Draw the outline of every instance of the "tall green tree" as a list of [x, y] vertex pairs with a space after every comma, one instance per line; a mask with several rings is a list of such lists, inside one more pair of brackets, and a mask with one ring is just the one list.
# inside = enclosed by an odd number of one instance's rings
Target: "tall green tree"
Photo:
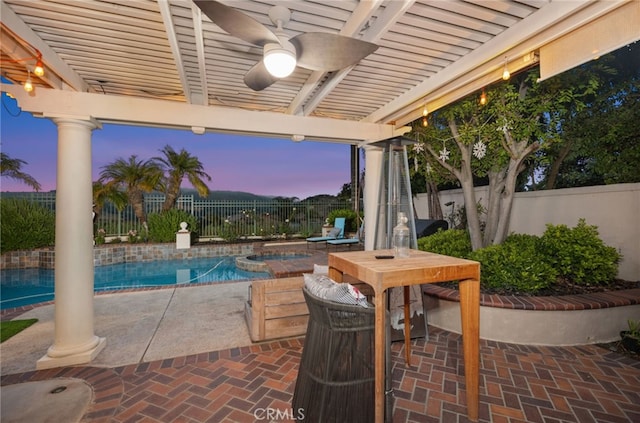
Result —
[[165, 200], [163, 206], [163, 211], [168, 211], [174, 207], [180, 194], [180, 190], [183, 179], [186, 177], [196, 190], [201, 197], [207, 197], [209, 194], [209, 189], [205, 181], [211, 181], [211, 177], [205, 172], [203, 165], [197, 157], [191, 155], [184, 149], [177, 153], [171, 146], [166, 145], [161, 151], [165, 157], [154, 157], [153, 160], [160, 164], [166, 172], [166, 181]]
[[556, 148], [545, 151], [540, 155], [538, 172], [543, 176], [540, 182], [546, 189], [619, 183], [640, 182], [640, 167], [636, 166], [640, 158], [640, 98], [640, 42], [637, 42], [553, 78], [565, 86], [590, 77], [598, 78], [598, 89], [585, 103], [585, 107], [571, 115], [562, 128], [564, 142]]
[[22, 165], [28, 164], [24, 160], [12, 158], [5, 153], [0, 153], [0, 176], [6, 177], [23, 182], [38, 192], [41, 188], [41, 185], [37, 181], [37, 180], [27, 173], [21, 171]]
[[[518, 176], [525, 168], [526, 160], [535, 152], [561, 141], [557, 130], [560, 121], [567, 116], [567, 109], [579, 107], [585, 96], [593, 92], [597, 84], [592, 80], [582, 81], [579, 86], [559, 87], [551, 84], [539, 83], [537, 69], [513, 78], [509, 81], [497, 84], [488, 91], [489, 103], [483, 106], [479, 102], [476, 95], [470, 96], [433, 114], [430, 126], [425, 129], [416, 121], [413, 130], [432, 163], [443, 168], [458, 181], [463, 191], [466, 217], [471, 238], [472, 248], [476, 250], [488, 245], [502, 243], [508, 234], [508, 227]], [[488, 179], [489, 191], [485, 226], [481, 225], [473, 181], [481, 177]]]
[[163, 169], [154, 160], [138, 160], [137, 155], [131, 155], [127, 161], [121, 158], [110, 164], [103, 166], [100, 175], [99, 182], [105, 185], [105, 190], [115, 190], [125, 192], [129, 203], [132, 207], [136, 216], [148, 233], [147, 217], [144, 205], [144, 194], [158, 189], [163, 190]]

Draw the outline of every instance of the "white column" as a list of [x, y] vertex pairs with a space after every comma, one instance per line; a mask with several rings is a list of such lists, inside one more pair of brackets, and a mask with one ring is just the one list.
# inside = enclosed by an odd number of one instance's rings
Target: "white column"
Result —
[[94, 312], [93, 308], [94, 284], [92, 205], [92, 175], [91, 134], [93, 129], [101, 126], [91, 119], [53, 118], [58, 128], [57, 184], [56, 192], [55, 281], [55, 330], [54, 343], [37, 363], [36, 368], [40, 369], [88, 363], [93, 360], [106, 344], [106, 339], [94, 335]]
[[383, 149], [372, 146], [364, 146], [365, 156], [365, 180], [363, 196], [364, 203], [365, 229], [365, 250], [375, 250], [375, 232], [377, 229], [377, 221], [380, 191], [380, 186], [383, 156]]

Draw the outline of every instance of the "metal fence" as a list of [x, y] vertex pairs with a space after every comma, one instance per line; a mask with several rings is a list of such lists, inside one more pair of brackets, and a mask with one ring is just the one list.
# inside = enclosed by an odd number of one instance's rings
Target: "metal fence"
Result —
[[[288, 236], [298, 234], [304, 236], [321, 233], [322, 227], [331, 210], [344, 209], [352, 209], [351, 201], [345, 200], [331, 199], [327, 201], [306, 201], [294, 202], [286, 200], [254, 201], [241, 201], [209, 200], [196, 199], [192, 194], [178, 197], [176, 208], [184, 211], [194, 216], [198, 223], [198, 234], [200, 238], [238, 239], [243, 238], [270, 238], [284, 235]], [[96, 231], [103, 229], [106, 237], [125, 237], [131, 230], [141, 234], [143, 229], [131, 206], [127, 206], [124, 210], [120, 211], [108, 201], [98, 213], [94, 226]], [[55, 193], [2, 193], [3, 197], [23, 198], [41, 205], [55, 211]], [[147, 215], [160, 212], [164, 201], [164, 195], [153, 194], [143, 197]]]

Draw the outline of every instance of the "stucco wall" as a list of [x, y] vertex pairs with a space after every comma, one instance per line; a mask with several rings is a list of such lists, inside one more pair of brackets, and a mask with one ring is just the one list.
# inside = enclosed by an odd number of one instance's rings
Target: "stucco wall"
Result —
[[[510, 232], [540, 235], [545, 231], [547, 223], [556, 224], [565, 224], [571, 227], [575, 226], [580, 218], [585, 218], [588, 224], [597, 226], [601, 237], [605, 243], [618, 249], [624, 256], [619, 268], [619, 277], [628, 280], [640, 281], [640, 183], [622, 184], [516, 193], [510, 223]], [[440, 199], [445, 216], [451, 212], [452, 207], [443, 205], [454, 200], [456, 209], [464, 204], [462, 189], [441, 192]], [[426, 194], [417, 194], [414, 200], [418, 218], [426, 219], [428, 215]], [[487, 187], [478, 187], [476, 194], [478, 201], [485, 203], [487, 196]]]

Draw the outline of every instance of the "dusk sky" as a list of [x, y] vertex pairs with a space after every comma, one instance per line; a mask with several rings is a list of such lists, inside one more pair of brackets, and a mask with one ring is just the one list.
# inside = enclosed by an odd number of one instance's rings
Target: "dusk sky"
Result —
[[[213, 179], [208, 184], [210, 190], [241, 191], [262, 195], [305, 198], [321, 194], [337, 195], [344, 184], [350, 182], [350, 151], [348, 145], [305, 141], [297, 143], [287, 139], [262, 138], [213, 133], [194, 135], [192, 131], [150, 128], [107, 124], [93, 131], [92, 142], [92, 162], [93, 180], [97, 180], [102, 167], [120, 158], [127, 159], [134, 154], [140, 159], [149, 159], [155, 156], [162, 156], [159, 150], [169, 144], [177, 153], [183, 148], [202, 162], [205, 170]], [[42, 186], [41, 193], [56, 189], [57, 129], [54, 123], [47, 119], [35, 118], [29, 113], [22, 113], [14, 100], [9, 98], [3, 92], [0, 128], [1, 140], [0, 150], [12, 158], [26, 161], [21, 170], [35, 178]], [[33, 191], [27, 185], [3, 176], [0, 181], [0, 191]], [[189, 188], [189, 183], [185, 182], [182, 187]]]

